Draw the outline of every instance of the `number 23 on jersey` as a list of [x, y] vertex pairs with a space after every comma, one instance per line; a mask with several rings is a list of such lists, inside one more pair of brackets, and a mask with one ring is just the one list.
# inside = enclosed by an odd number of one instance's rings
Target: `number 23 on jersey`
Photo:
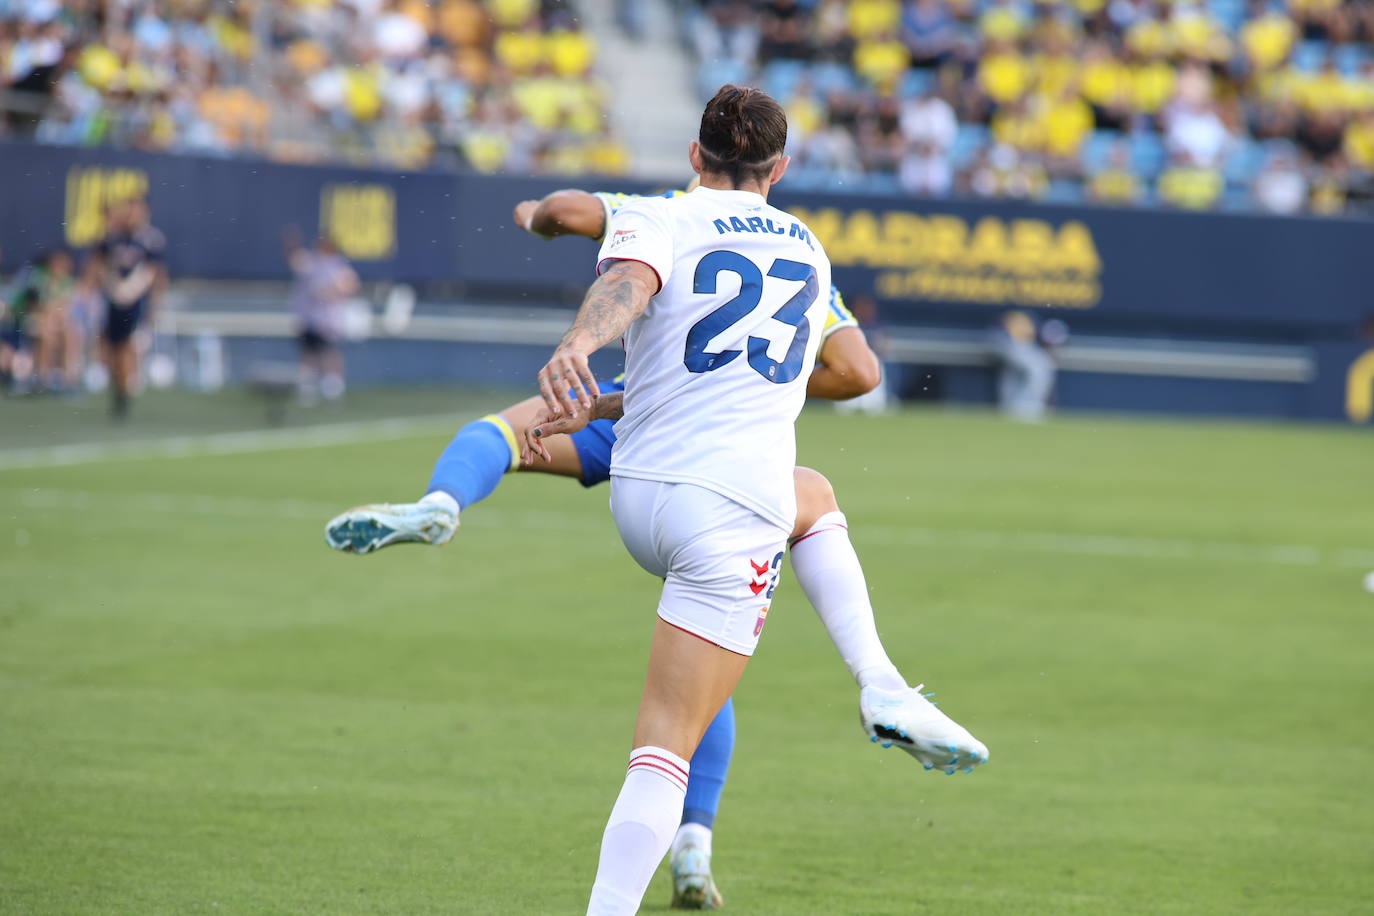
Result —
[[[743, 351], [732, 348], [710, 353], [706, 348], [712, 340], [753, 312], [762, 299], [765, 275], [755, 263], [737, 252], [718, 249], [705, 255], [697, 265], [694, 275], [693, 292], [704, 295], [716, 294], [719, 275], [724, 272], [735, 273], [740, 279], [739, 293], [695, 323], [688, 333], [683, 363], [691, 373], [712, 372], [734, 361]], [[801, 287], [771, 318], [795, 329], [785, 357], [780, 361], [768, 357], [770, 338], [750, 335], [747, 342], [747, 364], [771, 383], [782, 384], [795, 380], [801, 372], [811, 328], [806, 318], [807, 312], [818, 296], [818, 281], [813, 265], [777, 258], [767, 272], [766, 277], [801, 283]]]

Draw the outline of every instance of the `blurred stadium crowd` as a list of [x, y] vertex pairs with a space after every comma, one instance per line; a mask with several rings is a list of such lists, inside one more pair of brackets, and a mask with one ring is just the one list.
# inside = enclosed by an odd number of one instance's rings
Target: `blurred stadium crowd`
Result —
[[288, 161], [335, 160], [409, 168], [466, 164], [479, 170], [544, 173], [623, 173], [628, 158], [604, 118], [604, 90], [592, 77], [593, 46], [567, 0], [441, 0], [290, 0], [0, 0], [0, 62], [10, 131], [31, 131], [46, 142], [87, 145], [110, 143], [154, 150], [219, 154], [252, 153]]
[[[794, 187], [1038, 199], [1330, 214], [1367, 206], [1374, 195], [1374, 0], [675, 0], [683, 41], [696, 57], [702, 93], [728, 81], [757, 83], [787, 104], [793, 129]], [[65, 144], [112, 143], [159, 150], [259, 154], [290, 161], [338, 160], [412, 168], [461, 166], [514, 173], [623, 173], [629, 154], [606, 119], [607, 88], [592, 73], [596, 50], [568, 0], [242, 0], [0, 0], [0, 56], [6, 129]]]
[[1121, 203], [1155, 203], [1190, 209], [1260, 206], [1274, 212], [1340, 212], [1351, 199], [1368, 198], [1374, 171], [1374, 6], [1369, 0], [1067, 0], [1043, 3], [1009, 0], [703, 0], [687, 16], [698, 53], [702, 89], [726, 79], [753, 80], [787, 104], [794, 132], [795, 182], [818, 188], [840, 175], [870, 190]]

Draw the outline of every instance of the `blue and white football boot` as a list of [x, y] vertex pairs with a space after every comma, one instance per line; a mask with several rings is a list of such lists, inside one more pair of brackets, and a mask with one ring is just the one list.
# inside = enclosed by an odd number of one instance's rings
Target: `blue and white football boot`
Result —
[[709, 853], [699, 845], [688, 843], [672, 853], [670, 864], [673, 886], [673, 892], [670, 907], [675, 909], [703, 910], [720, 909], [725, 903], [711, 876]]
[[355, 507], [329, 521], [325, 529], [326, 542], [332, 549], [357, 554], [366, 554], [394, 544], [407, 543], [442, 545], [452, 538], [459, 524], [458, 514], [445, 506], [429, 502], [403, 504], [378, 504]]
[[925, 685], [898, 691], [887, 690], [870, 685], [862, 689], [860, 699], [862, 725], [872, 741], [885, 747], [898, 746], [918, 760], [926, 770], [939, 769], [950, 775], [962, 771], [967, 773], [990, 759], [988, 749], [965, 729], [940, 710], [920, 692]]

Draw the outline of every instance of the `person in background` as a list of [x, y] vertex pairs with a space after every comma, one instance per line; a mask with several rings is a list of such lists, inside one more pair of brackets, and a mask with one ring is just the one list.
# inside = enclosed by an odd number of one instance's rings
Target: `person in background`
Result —
[[44, 270], [44, 260], [25, 265], [16, 275], [5, 296], [0, 301], [0, 383], [8, 393], [27, 394], [33, 368], [32, 338], [38, 312], [41, 307]]
[[1056, 365], [1052, 356], [1038, 344], [1035, 323], [1026, 312], [1011, 311], [1004, 314], [993, 334], [992, 352], [999, 365], [998, 398], [1000, 409], [1011, 418], [1028, 422], [1038, 422], [1045, 417], [1055, 378]]
[[111, 415], [118, 421], [125, 419], [140, 377], [140, 341], [136, 334], [145, 322], [151, 323], [157, 302], [166, 287], [167, 276], [163, 261], [166, 237], [151, 224], [149, 206], [140, 197], [117, 204], [111, 209], [106, 237], [94, 250], [87, 266], [87, 279], [101, 290], [105, 305], [105, 318], [101, 336], [103, 356], [109, 375], [112, 394]]
[[1308, 182], [1292, 149], [1284, 149], [1270, 157], [1253, 183], [1252, 193], [1262, 209], [1268, 212], [1287, 215], [1301, 212], [1308, 200]]
[[881, 323], [877, 304], [873, 297], [865, 295], [855, 299], [853, 313], [869, 345], [882, 364], [881, 379], [870, 391], [849, 399], [835, 402], [836, 410], [841, 413], [862, 413], [870, 415], [879, 415], [887, 412], [891, 404], [889, 384], [888, 342], [885, 330]]
[[36, 367], [39, 384], [49, 391], [72, 390], [79, 382], [82, 368], [85, 337], [84, 330], [72, 319], [71, 308], [76, 286], [73, 275], [74, 262], [71, 253], [58, 248], [47, 257], [44, 272], [40, 307], [36, 320]]
[[298, 230], [293, 227], [284, 232], [286, 256], [295, 278], [290, 303], [296, 319], [300, 356], [300, 397], [304, 403], [311, 403], [317, 394], [328, 400], [340, 399], [345, 392], [344, 361], [339, 345], [343, 335], [345, 303], [359, 290], [359, 280], [351, 265], [340, 253], [332, 240], [320, 236], [313, 248], [303, 247]]
[[1132, 167], [1129, 143], [1123, 140], [1113, 144], [1109, 151], [1105, 165], [1092, 174], [1088, 188], [1089, 199], [1096, 203], [1124, 205], [1138, 203], [1144, 194], [1141, 182]]
[[901, 111], [900, 127], [908, 148], [899, 165], [899, 178], [904, 189], [913, 194], [943, 196], [950, 192], [953, 182], [953, 173], [950, 154], [957, 135], [957, 121], [953, 107], [936, 92], [932, 90], [904, 104]]

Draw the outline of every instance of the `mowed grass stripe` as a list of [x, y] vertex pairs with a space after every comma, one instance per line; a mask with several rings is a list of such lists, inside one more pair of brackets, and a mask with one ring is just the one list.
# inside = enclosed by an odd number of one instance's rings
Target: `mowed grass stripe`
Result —
[[[1374, 569], [1374, 551], [1357, 548], [1323, 548], [1311, 545], [1250, 543], [1191, 539], [1141, 538], [1123, 535], [1033, 531], [999, 531], [868, 524], [861, 529], [864, 536], [882, 538], [915, 547], [955, 550], [1012, 551], [1149, 560], [1266, 564]], [[0, 492], [30, 509], [81, 510], [95, 509], [228, 517], [325, 521], [346, 508], [288, 498], [275, 500], [242, 497], [226, 499], [212, 495], [156, 492], [120, 493], [42, 488]], [[484, 526], [576, 530], [584, 524], [585, 514], [549, 509], [521, 513], [483, 505], [478, 523]]]

